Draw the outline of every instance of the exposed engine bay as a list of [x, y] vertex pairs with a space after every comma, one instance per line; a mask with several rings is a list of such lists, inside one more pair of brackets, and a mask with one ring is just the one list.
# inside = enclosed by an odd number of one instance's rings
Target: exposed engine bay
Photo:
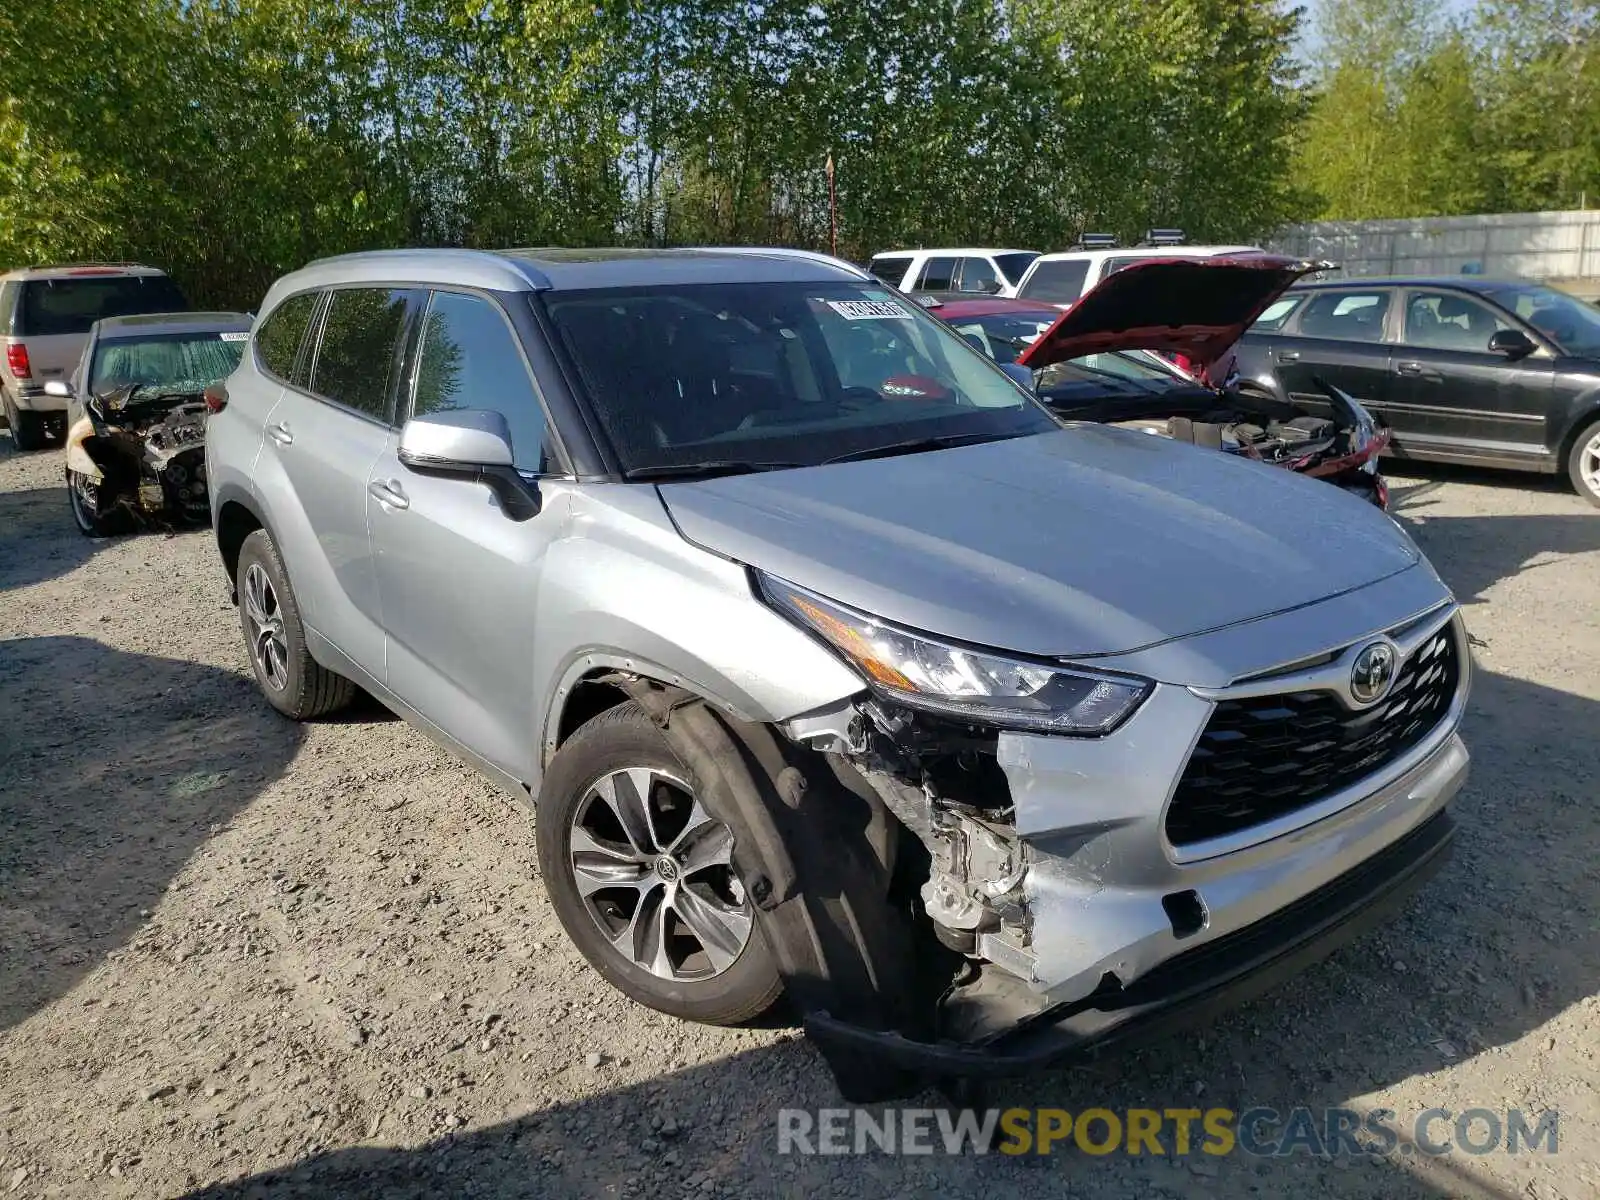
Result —
[[1391, 435], [1370, 413], [1337, 388], [1324, 387], [1329, 415], [1325, 416], [1264, 396], [1231, 388], [1216, 391], [1196, 384], [1143, 397], [1084, 401], [1042, 391], [1042, 397], [1060, 416], [1139, 429], [1145, 432], [1236, 455], [1316, 477], [1324, 477], [1385, 507], [1388, 495], [1378, 475], [1378, 460]]
[[119, 517], [159, 522], [205, 523], [210, 517], [204, 453], [206, 406], [201, 391], [129, 384], [85, 398], [83, 415], [72, 423], [68, 444], [68, 482], [75, 490], [74, 503], [88, 516], [104, 525]]

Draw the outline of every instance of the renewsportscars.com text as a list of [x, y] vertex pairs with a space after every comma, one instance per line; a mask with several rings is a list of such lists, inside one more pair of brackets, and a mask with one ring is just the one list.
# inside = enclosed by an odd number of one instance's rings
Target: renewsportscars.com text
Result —
[[1473, 1108], [1457, 1111], [1434, 1107], [1404, 1118], [1390, 1109], [1294, 1108], [1284, 1111], [1259, 1106], [1241, 1111], [1219, 1108], [1126, 1109], [1090, 1108], [1075, 1113], [1060, 1108], [967, 1110], [896, 1108], [876, 1110], [841, 1108], [779, 1110], [778, 1153], [819, 1155], [997, 1153], [1022, 1156], [1074, 1152], [1092, 1155], [1247, 1155], [1259, 1157], [1420, 1156], [1558, 1153], [1559, 1113]]

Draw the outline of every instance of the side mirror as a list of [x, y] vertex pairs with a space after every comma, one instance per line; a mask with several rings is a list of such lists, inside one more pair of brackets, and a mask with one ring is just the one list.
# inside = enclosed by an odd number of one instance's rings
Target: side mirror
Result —
[[44, 384], [43, 389], [45, 395], [61, 398], [72, 398], [75, 393], [71, 385], [63, 381], [57, 380], [50, 380]]
[[495, 410], [451, 410], [410, 419], [402, 429], [397, 455], [402, 465], [414, 473], [486, 483], [500, 501], [507, 515], [520, 522], [539, 512], [542, 500], [536, 484], [524, 478], [514, 467], [512, 440], [504, 416]]
[[1534, 353], [1537, 348], [1534, 342], [1522, 331], [1513, 329], [1503, 329], [1495, 332], [1489, 341], [1487, 348], [1490, 353], [1502, 355], [1512, 360], [1521, 359]]

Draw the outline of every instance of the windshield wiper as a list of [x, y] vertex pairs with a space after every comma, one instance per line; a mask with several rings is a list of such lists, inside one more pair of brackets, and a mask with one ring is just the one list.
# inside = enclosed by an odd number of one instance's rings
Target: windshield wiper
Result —
[[916, 453], [953, 447], [962, 445], [1001, 440], [1024, 435], [1019, 433], [989, 433], [934, 436], [905, 440], [851, 452], [826, 459], [823, 465]]
[[663, 481], [679, 479], [690, 479], [742, 474], [801, 467], [808, 464], [796, 462], [756, 462], [740, 460], [714, 460], [692, 463], [644, 466], [624, 471], [621, 478], [628, 481]]

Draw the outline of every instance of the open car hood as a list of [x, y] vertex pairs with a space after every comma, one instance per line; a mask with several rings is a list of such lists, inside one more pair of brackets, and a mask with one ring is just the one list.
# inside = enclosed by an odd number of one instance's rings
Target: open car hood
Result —
[[1035, 369], [1097, 352], [1140, 350], [1177, 352], [1201, 367], [1214, 363], [1298, 278], [1331, 268], [1332, 264], [1259, 253], [1200, 259], [1155, 260], [1130, 266], [1107, 277], [1070, 307], [1016, 360], [1020, 365]]

